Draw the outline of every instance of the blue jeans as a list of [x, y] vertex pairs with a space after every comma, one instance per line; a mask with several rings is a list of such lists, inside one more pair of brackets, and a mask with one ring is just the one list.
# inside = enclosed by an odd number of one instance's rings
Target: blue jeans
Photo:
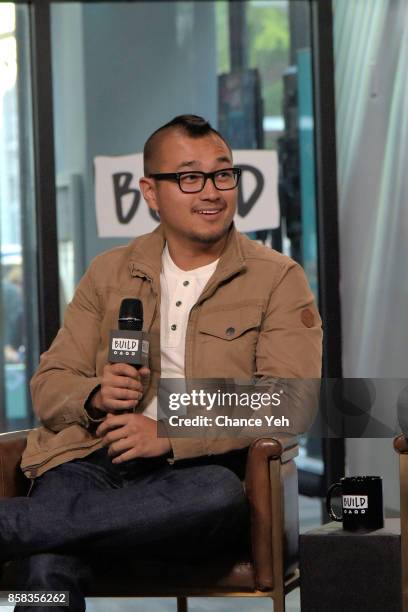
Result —
[[[70, 590], [70, 610], [85, 611], [84, 593], [92, 571], [92, 556], [130, 554], [141, 558], [178, 559], [198, 559], [229, 546], [248, 530], [248, 505], [240, 478], [230, 469], [222, 465], [210, 464], [215, 460], [209, 458], [188, 461], [169, 465], [165, 457], [133, 460], [120, 465], [113, 465], [104, 448], [83, 459], [69, 462], [50, 470], [36, 480], [29, 497], [2, 500], [0, 504], [0, 541], [2, 545], [2, 558], [17, 560], [19, 572], [18, 588], [24, 590]], [[31, 607], [26, 610], [42, 610], [42, 607]], [[54, 609], [68, 610], [63, 607]]]

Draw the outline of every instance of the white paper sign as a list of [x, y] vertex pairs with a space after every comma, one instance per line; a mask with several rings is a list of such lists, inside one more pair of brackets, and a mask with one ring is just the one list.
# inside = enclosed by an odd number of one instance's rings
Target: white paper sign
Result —
[[239, 191], [237, 211], [234, 219], [238, 230], [244, 232], [267, 229], [274, 229], [280, 226], [280, 212], [278, 196], [278, 160], [276, 151], [258, 150], [235, 150], [233, 154], [234, 164], [243, 169]]
[[139, 153], [131, 155], [110, 157], [104, 156], [99, 156], [94, 159], [95, 175], [95, 196], [98, 236], [101, 238], [116, 237], [133, 238], [154, 230], [158, 222], [153, 219], [139, 189], [139, 178], [143, 176], [143, 155]]
[[[114, 237], [133, 238], [154, 230], [158, 222], [148, 208], [139, 189], [139, 178], [143, 176], [143, 155], [139, 153], [130, 155], [113, 157], [99, 156], [94, 159], [95, 173], [95, 196], [98, 236], [102, 238]], [[278, 163], [276, 151], [254, 150], [238, 150], [233, 152], [234, 164], [243, 169], [238, 195], [237, 211], [234, 219], [237, 229], [242, 232], [277, 228], [280, 223], [280, 217], [278, 195]]]

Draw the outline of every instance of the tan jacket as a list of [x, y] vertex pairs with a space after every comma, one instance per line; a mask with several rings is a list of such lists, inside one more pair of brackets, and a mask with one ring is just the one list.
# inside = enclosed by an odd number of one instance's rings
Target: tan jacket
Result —
[[[87, 455], [101, 446], [101, 442], [89, 429], [91, 423], [84, 406], [90, 394], [100, 383], [103, 368], [107, 361], [109, 330], [117, 328], [118, 309], [124, 297], [136, 297], [142, 300], [144, 311], [144, 330], [150, 332], [151, 344], [150, 356], [151, 382], [137, 411], [142, 411], [155, 395], [160, 373], [160, 281], [161, 257], [164, 246], [163, 229], [159, 226], [154, 232], [139, 237], [126, 246], [115, 248], [96, 257], [79, 283], [72, 301], [67, 307], [63, 324], [49, 350], [42, 355], [39, 367], [31, 382], [34, 409], [43, 426], [30, 432], [21, 465], [26, 476], [34, 478], [56, 465]], [[190, 313], [185, 344], [185, 378], [232, 378], [247, 379], [264, 376], [287, 378], [319, 378], [321, 371], [322, 333], [320, 317], [302, 268], [288, 257], [260, 245], [237, 232], [233, 225], [216, 270]], [[220, 439], [210, 442], [195, 438], [171, 438], [174, 460], [209, 454], [222, 453], [249, 444], [245, 438]]]

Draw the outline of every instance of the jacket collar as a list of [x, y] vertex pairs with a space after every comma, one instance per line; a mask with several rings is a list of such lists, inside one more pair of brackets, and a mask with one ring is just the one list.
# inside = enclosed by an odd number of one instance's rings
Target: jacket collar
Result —
[[163, 229], [160, 224], [153, 232], [144, 235], [136, 239], [130, 244], [131, 252], [129, 262], [129, 268], [131, 276], [145, 276], [155, 283], [159, 281], [161, 269], [161, 259], [165, 243], [165, 239]]
[[[160, 275], [162, 264], [162, 254], [165, 244], [164, 230], [160, 224], [152, 233], [141, 236], [131, 243], [131, 252], [129, 260], [129, 268], [131, 276], [140, 276], [148, 278], [152, 283], [153, 288], [158, 292], [160, 285]], [[218, 285], [224, 281], [245, 269], [245, 258], [242, 249], [239, 232], [236, 230], [234, 222], [232, 223], [225, 246], [214, 274], [200, 297], [200, 302], [213, 293]]]

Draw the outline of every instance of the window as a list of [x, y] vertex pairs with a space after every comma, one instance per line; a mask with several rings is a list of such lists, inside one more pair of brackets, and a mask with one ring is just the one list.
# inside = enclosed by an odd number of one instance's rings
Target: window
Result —
[[3, 432], [32, 425], [33, 419], [28, 390], [28, 383], [38, 359], [37, 285], [36, 281], [35, 228], [31, 119], [31, 97], [28, 46], [28, 15], [27, 6], [22, 4], [5, 3], [0, 5], [0, 257], [0, 318], [1, 330], [0, 373], [2, 396], [0, 420]]

